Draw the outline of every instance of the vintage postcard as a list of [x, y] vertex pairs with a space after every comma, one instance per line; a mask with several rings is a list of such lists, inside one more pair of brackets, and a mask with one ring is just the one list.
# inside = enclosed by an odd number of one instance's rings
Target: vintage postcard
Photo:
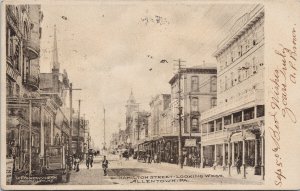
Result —
[[79, 190], [110, 189], [119, 190], [142, 189], [226, 189], [300, 189], [300, 124], [300, 0], [278, 1], [246, 1], [146, 0], [86, 0], [55, 0], [51, 1], [31, 0], [3, 0], [1, 7], [1, 190]]

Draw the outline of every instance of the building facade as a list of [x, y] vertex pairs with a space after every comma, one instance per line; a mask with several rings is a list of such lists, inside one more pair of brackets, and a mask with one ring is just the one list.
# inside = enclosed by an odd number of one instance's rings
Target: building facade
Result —
[[203, 113], [201, 117], [201, 138], [202, 166], [218, 166], [228, 170], [231, 173], [236, 173], [236, 161], [241, 160], [243, 165], [242, 168], [244, 178], [247, 174], [264, 175], [264, 6], [258, 5], [239, 18], [232, 27], [229, 36], [220, 43], [214, 55], [216, 57], [218, 70], [217, 106]]
[[[211, 108], [216, 107], [217, 97], [217, 68], [213, 67], [198, 66], [182, 69], [181, 73], [180, 90], [179, 87], [179, 83], [178, 74], [174, 75], [172, 79], [168, 82], [171, 86], [171, 102], [170, 106], [172, 111], [173, 116], [172, 125], [175, 129], [179, 129], [179, 100], [182, 108], [181, 125], [183, 152], [184, 157], [190, 155], [195, 154], [199, 159], [200, 151], [200, 121], [202, 117], [202, 113]], [[181, 92], [181, 99], [179, 99], [179, 91]], [[177, 143], [178, 146], [178, 140]]]
[[[43, 18], [40, 5], [7, 5], [6, 8], [6, 76], [7, 119], [6, 123], [7, 128], [6, 141], [7, 150], [6, 154], [7, 160], [13, 159], [13, 171], [16, 173], [26, 173], [24, 172], [34, 173], [40, 171], [38, 164], [43, 163], [43, 149], [43, 145], [40, 140], [41, 133], [40, 114], [41, 108], [45, 103], [39, 100], [39, 68], [40, 46], [41, 29], [40, 25]], [[29, 165], [34, 163], [38, 165]], [[30, 143], [34, 145], [32, 148]]]

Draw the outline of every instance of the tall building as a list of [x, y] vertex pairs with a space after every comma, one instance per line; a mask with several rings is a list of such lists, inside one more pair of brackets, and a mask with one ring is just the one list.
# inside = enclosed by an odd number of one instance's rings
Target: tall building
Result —
[[7, 116], [7, 129], [6, 133], [7, 159], [13, 159], [15, 173], [29, 172], [32, 173], [39, 170], [40, 163], [43, 163], [43, 145], [40, 138], [42, 133], [41, 126], [41, 107], [42, 103], [38, 100], [39, 96], [38, 87], [39, 89], [39, 68], [40, 46], [41, 29], [40, 25], [43, 18], [40, 5], [6, 5], [6, 80]]
[[258, 5], [251, 10], [240, 17], [231, 28], [229, 35], [218, 46], [214, 55], [217, 61], [218, 73], [217, 106], [203, 113], [201, 117], [201, 142], [203, 163], [207, 166], [211, 166], [216, 165], [231, 170], [231, 173], [236, 173], [235, 169], [236, 167], [235, 163], [238, 158], [242, 159], [243, 169], [243, 176], [250, 175], [264, 175], [264, 92], [264, 6]]
[[148, 122], [149, 112], [143, 111], [136, 111], [132, 113], [132, 130], [133, 134], [132, 139], [132, 148], [136, 150], [137, 150], [138, 146], [148, 135]]
[[126, 127], [125, 131], [127, 135], [127, 143], [130, 144], [133, 142], [134, 138], [133, 123], [133, 113], [137, 111], [138, 111], [139, 105], [136, 101], [133, 94], [132, 89], [131, 92], [128, 101], [127, 99], [126, 110]]
[[[181, 74], [181, 86], [179, 90], [179, 81], [178, 74], [174, 75], [169, 82], [171, 86], [171, 102], [170, 106], [172, 111], [173, 117], [172, 124], [175, 129], [179, 129], [179, 108], [179, 100], [182, 108], [181, 125], [183, 152], [184, 155], [188, 155], [192, 153], [198, 155], [200, 154], [200, 121], [202, 117], [202, 113], [211, 108], [216, 107], [217, 97], [217, 67], [197, 66], [193, 67], [182, 69]], [[178, 146], [178, 138], [174, 138], [174, 142], [176, 142], [176, 150]], [[179, 91], [181, 92], [181, 99], [179, 99], [178, 94]]]

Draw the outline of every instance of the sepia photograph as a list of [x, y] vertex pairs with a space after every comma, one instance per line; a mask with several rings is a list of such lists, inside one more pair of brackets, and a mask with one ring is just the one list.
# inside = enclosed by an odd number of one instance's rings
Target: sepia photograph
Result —
[[266, 170], [269, 160], [266, 160], [265, 130], [269, 131], [265, 124], [266, 86], [265, 42], [265, 7], [263, 3], [219, 2], [206, 3], [195, 1], [97, 1], [90, 2], [76, 1], [31, 2], [20, 1], [7, 1], [2, 7], [3, 18], [1, 35], [5, 41], [3, 49], [3, 66], [5, 73], [1, 95], [5, 101], [2, 111], [3, 117], [1, 122], [2, 134], [1, 144], [4, 148], [2, 159], [6, 168], [2, 170], [2, 177], [7, 185], [48, 185], [50, 189], [60, 185], [67, 189], [77, 185], [125, 185], [127, 190], [132, 186], [150, 185], [155, 186], [182, 185], [254, 185], [263, 186], [270, 171]]

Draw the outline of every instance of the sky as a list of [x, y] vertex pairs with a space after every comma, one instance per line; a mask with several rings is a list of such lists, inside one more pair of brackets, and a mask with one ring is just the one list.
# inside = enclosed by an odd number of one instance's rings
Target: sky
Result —
[[[51, 71], [54, 25], [56, 25], [57, 33], [58, 59], [60, 63], [60, 71], [66, 70], [74, 88], [81, 88], [81, 91], [73, 91], [73, 108], [78, 109], [78, 99], [81, 99], [81, 112], [89, 121], [92, 138], [96, 146], [102, 147], [103, 139], [103, 107], [106, 111], [106, 142], [109, 142], [112, 133], [117, 132], [119, 128], [125, 129], [125, 106], [132, 89], [135, 98], [140, 105], [141, 110], [149, 110], [150, 98], [162, 93], [170, 93], [169, 81], [174, 74], [174, 60], [180, 59], [184, 60], [187, 67], [196, 65], [215, 66], [217, 61], [212, 56], [218, 45], [228, 34], [230, 28], [238, 18], [254, 6], [250, 4], [203, 4], [192, 2], [175, 1], [171, 2], [153, 1], [118, 1], [104, 1], [81, 3], [42, 4], [42, 11], [44, 16], [41, 26], [42, 27], [40, 69], [41, 73]], [[168, 62], [161, 63], [161, 59]]]

